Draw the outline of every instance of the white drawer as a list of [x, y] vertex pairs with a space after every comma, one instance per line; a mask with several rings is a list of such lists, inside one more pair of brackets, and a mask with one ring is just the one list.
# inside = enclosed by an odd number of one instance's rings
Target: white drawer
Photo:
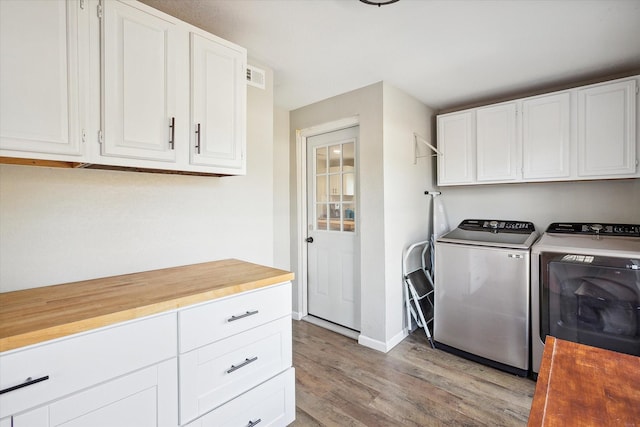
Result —
[[282, 284], [240, 294], [184, 309], [178, 311], [179, 327], [179, 353], [185, 353], [199, 347], [247, 330], [279, 318], [291, 314], [291, 286], [290, 281]]
[[287, 426], [295, 420], [295, 371], [293, 367], [289, 370], [262, 384], [224, 405], [207, 414], [190, 424], [189, 427], [246, 427], [258, 425], [260, 427], [270, 426], [275, 427]]
[[46, 343], [36, 345], [23, 349], [0, 354], [0, 389], [5, 390], [11, 387], [23, 384], [29, 378], [36, 379], [49, 378], [33, 384], [0, 394], [0, 418], [31, 408], [96, 384], [176, 356], [176, 347], [175, 340], [177, 325], [175, 312], [159, 316], [128, 322]]
[[256, 328], [216, 342], [179, 356], [180, 382], [180, 413], [181, 423], [187, 422], [213, 409], [289, 368], [292, 363], [292, 346], [291, 317], [287, 316]]

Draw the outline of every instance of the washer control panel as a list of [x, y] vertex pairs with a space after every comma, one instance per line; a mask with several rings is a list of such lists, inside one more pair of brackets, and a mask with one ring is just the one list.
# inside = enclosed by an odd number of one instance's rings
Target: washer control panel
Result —
[[547, 229], [547, 233], [562, 234], [577, 234], [600, 235], [615, 236], [640, 237], [640, 224], [621, 224], [599, 223], [551, 223]]
[[476, 219], [464, 219], [457, 228], [465, 230], [474, 231], [503, 232], [526, 234], [536, 232], [533, 223], [529, 222], [506, 220]]

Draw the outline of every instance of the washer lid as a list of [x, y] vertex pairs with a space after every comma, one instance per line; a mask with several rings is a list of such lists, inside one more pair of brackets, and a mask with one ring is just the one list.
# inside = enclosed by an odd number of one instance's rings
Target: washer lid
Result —
[[511, 248], [528, 249], [534, 243], [538, 236], [532, 223], [528, 222], [495, 220], [464, 220], [457, 228], [440, 237], [437, 241], [440, 242], [486, 246]]

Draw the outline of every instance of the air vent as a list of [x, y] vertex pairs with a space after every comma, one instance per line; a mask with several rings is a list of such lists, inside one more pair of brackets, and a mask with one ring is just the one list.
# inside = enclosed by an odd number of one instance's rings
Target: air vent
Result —
[[264, 70], [248, 65], [247, 67], [246, 74], [247, 84], [261, 89], [265, 89], [265, 84], [266, 76]]

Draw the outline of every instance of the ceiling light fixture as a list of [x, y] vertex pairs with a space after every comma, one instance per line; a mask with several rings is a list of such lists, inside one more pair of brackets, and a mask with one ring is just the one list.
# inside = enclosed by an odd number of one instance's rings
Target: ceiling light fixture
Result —
[[359, 0], [363, 3], [380, 7], [380, 6], [390, 4], [396, 2], [400, 0]]

